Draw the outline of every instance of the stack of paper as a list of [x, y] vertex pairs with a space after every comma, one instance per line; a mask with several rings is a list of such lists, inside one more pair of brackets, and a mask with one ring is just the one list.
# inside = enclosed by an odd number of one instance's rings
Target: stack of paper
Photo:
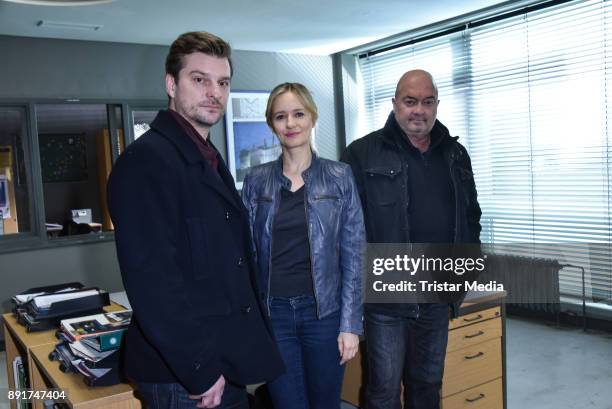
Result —
[[[76, 289], [72, 289], [52, 294], [40, 295], [33, 297], [34, 303], [38, 309], [42, 309], [49, 308], [53, 303], [63, 301], [80, 298], [97, 295], [100, 291], [93, 289], [85, 291], [74, 291]], [[64, 292], [66, 291], [72, 291], [74, 292]]]
[[117, 312], [98, 314], [62, 320], [60, 324], [60, 330], [57, 335], [63, 342], [57, 345], [53, 357], [61, 362], [60, 369], [69, 372], [77, 372], [82, 374], [86, 383], [91, 386], [107, 386], [120, 382], [119, 365], [119, 350], [123, 334], [131, 320], [132, 310], [122, 310]]
[[32, 288], [15, 295], [12, 299], [14, 305], [13, 310], [18, 322], [25, 326], [28, 331], [36, 331], [52, 329], [57, 327], [61, 319], [83, 315], [103, 312], [103, 307], [110, 304], [108, 292], [94, 288], [84, 288], [82, 284], [77, 282], [61, 284]]
[[125, 330], [128, 326], [131, 320], [132, 312], [131, 310], [118, 311], [118, 312], [99, 314], [62, 320], [60, 324], [62, 332], [72, 341], [77, 341], [83, 338], [98, 337], [102, 335]]

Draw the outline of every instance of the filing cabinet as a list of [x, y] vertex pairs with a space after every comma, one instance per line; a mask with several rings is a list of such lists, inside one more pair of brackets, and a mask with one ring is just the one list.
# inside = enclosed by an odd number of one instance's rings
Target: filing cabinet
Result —
[[[468, 294], [460, 309], [459, 317], [449, 322], [449, 337], [441, 397], [441, 409], [506, 409], [505, 374], [505, 317], [503, 301], [506, 292], [481, 292]], [[363, 386], [366, 381], [362, 368], [365, 367], [365, 342], [360, 347], [360, 354], [347, 364], [342, 393], [342, 399], [354, 405], [363, 407]]]
[[497, 306], [462, 316], [450, 322], [449, 329], [449, 339], [445, 364], [445, 371], [441, 393], [443, 409], [485, 408], [490, 409], [503, 409], [503, 360], [502, 339], [503, 333], [501, 307]]

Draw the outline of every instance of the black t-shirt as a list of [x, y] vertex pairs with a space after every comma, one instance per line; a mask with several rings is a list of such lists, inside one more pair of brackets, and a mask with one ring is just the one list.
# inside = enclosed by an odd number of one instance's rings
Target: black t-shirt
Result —
[[408, 142], [405, 156], [408, 166], [409, 192], [409, 205], [410, 241], [414, 243], [450, 243], [454, 242], [455, 207], [454, 192], [449, 168], [444, 158], [442, 148], [436, 137], [432, 134], [432, 142], [429, 149], [422, 153]]
[[279, 206], [273, 222], [272, 240], [270, 296], [290, 297], [302, 295], [314, 295], [311, 270], [310, 249], [306, 216], [305, 197], [305, 189], [304, 185], [294, 193], [285, 189], [281, 189]]

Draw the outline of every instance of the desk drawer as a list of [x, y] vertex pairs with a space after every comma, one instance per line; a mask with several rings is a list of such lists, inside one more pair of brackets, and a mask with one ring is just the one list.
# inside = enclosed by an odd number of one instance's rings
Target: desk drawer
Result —
[[447, 349], [447, 353], [460, 349], [484, 342], [485, 341], [501, 337], [502, 333], [501, 318], [495, 318], [462, 327], [449, 331], [449, 336]]
[[503, 409], [503, 392], [502, 379], [500, 378], [487, 383], [442, 399], [441, 404], [441, 409]]
[[500, 307], [494, 307], [488, 309], [459, 317], [455, 319], [450, 320], [449, 325], [449, 330], [472, 324], [483, 321], [489, 319], [499, 317], [501, 316], [501, 311]]
[[502, 361], [501, 338], [498, 338], [457, 350], [447, 354], [445, 362], [445, 371], [442, 390], [442, 396], [445, 397], [468, 389], [476, 385], [482, 384], [497, 378], [502, 377]]

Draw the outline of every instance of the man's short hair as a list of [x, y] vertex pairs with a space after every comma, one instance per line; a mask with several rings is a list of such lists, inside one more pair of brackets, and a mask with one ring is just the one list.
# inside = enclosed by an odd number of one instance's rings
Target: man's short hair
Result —
[[188, 32], [181, 35], [173, 42], [168, 53], [165, 65], [166, 73], [172, 75], [174, 79], [178, 82], [180, 70], [183, 68], [183, 56], [198, 52], [211, 56], [222, 58], [227, 58], [230, 66], [230, 75], [234, 74], [231, 59], [231, 46], [221, 38], [210, 33], [201, 31], [202, 32]]

